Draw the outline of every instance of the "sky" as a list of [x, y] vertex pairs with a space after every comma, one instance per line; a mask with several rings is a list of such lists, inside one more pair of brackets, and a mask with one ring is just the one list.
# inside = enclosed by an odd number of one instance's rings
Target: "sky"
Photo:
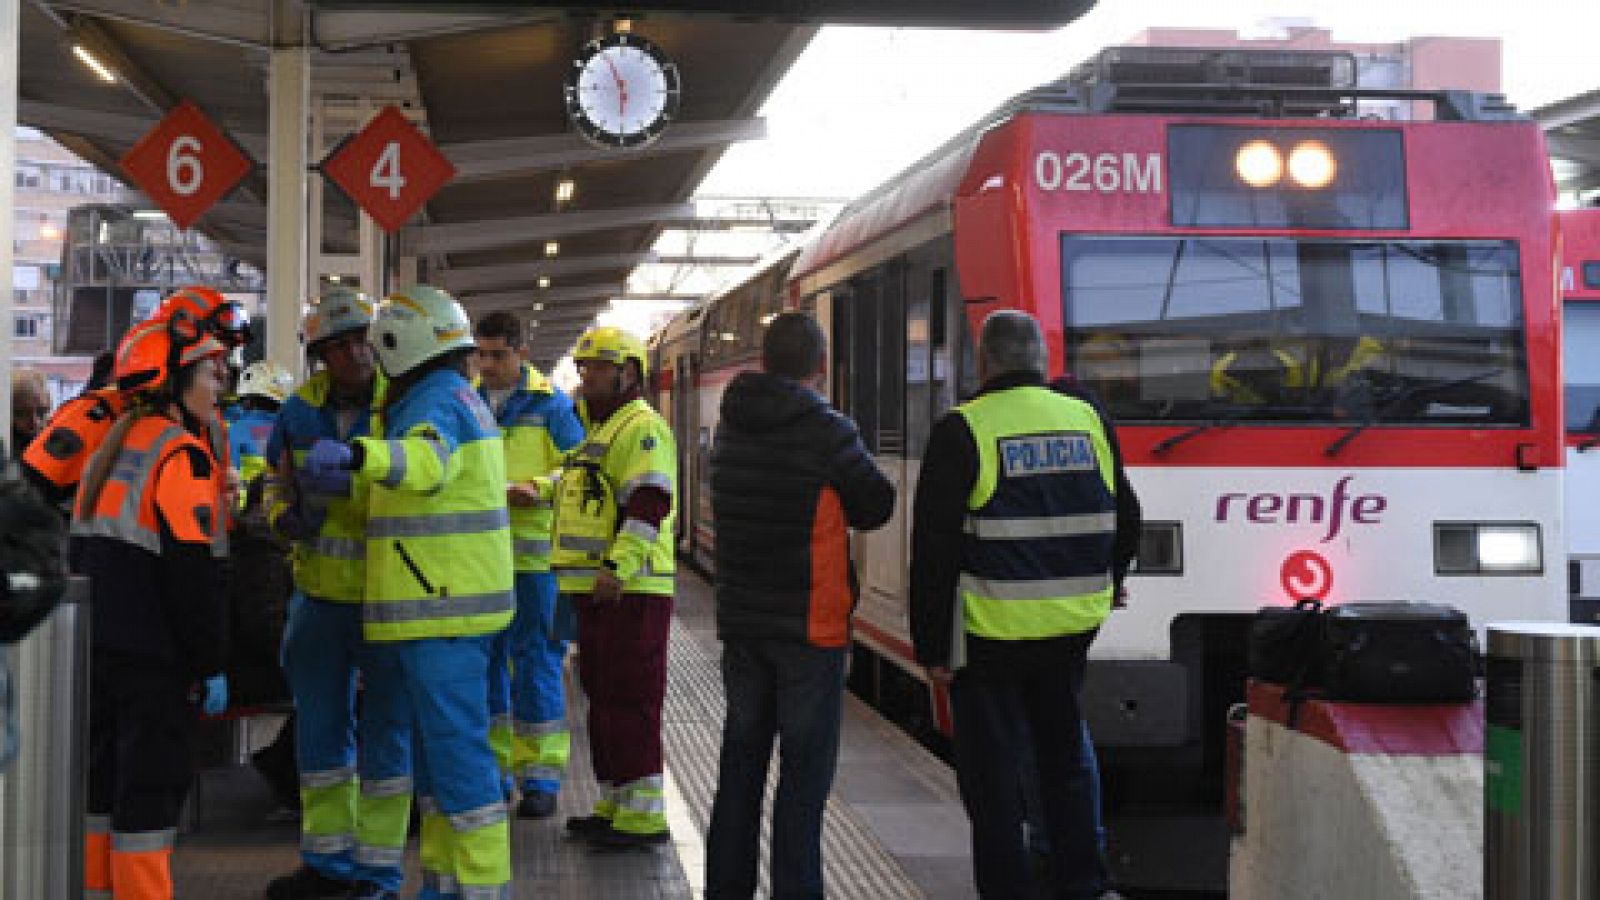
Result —
[[1393, 41], [1423, 35], [1501, 38], [1503, 59], [1502, 84], [1509, 100], [1524, 110], [1600, 87], [1600, 55], [1594, 36], [1600, 33], [1600, 3], [1595, 0], [1524, 0], [1514, 5], [1437, 0], [1158, 0], [1099, 0], [1096, 8], [1069, 26], [1047, 33], [848, 28], [823, 28], [776, 88], [761, 112], [768, 122], [768, 139], [733, 146], [701, 186], [700, 195], [804, 196], [848, 199], [882, 182], [1014, 94], [1057, 77], [1104, 46], [1118, 44], [1149, 26], [1234, 28], [1249, 36], [1265, 36], [1267, 20], [1289, 18], [1332, 30], [1335, 41]]

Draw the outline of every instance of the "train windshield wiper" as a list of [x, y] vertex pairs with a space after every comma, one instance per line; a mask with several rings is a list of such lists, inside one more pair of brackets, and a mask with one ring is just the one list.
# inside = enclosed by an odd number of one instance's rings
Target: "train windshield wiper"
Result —
[[1403, 390], [1382, 403], [1373, 407], [1360, 423], [1352, 427], [1324, 449], [1324, 455], [1330, 457], [1337, 455], [1342, 449], [1375, 423], [1386, 413], [1402, 402], [1434, 392], [1461, 386], [1496, 376], [1506, 371], [1502, 366], [1450, 380], [1419, 384]]
[[1230, 410], [1224, 414], [1160, 441], [1151, 449], [1155, 455], [1162, 455], [1178, 445], [1208, 431], [1230, 427], [1254, 409], [1253, 407], [1237, 407]]

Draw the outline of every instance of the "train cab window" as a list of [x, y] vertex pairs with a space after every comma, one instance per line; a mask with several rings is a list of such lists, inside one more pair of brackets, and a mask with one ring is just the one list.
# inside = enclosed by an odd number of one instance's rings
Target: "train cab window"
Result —
[[1095, 389], [1120, 421], [1267, 421], [1304, 424], [1518, 425], [1529, 417], [1521, 282], [1515, 245], [1498, 241], [1375, 241], [1275, 238], [1141, 238], [1066, 236], [1063, 240], [1063, 295], [1069, 368]]
[[1575, 432], [1600, 433], [1600, 355], [1593, 351], [1600, 343], [1600, 302], [1568, 300], [1563, 308], [1566, 429]]
[[1584, 261], [1581, 266], [1582, 272], [1582, 282], [1585, 288], [1592, 289], [1600, 289], [1600, 261]]

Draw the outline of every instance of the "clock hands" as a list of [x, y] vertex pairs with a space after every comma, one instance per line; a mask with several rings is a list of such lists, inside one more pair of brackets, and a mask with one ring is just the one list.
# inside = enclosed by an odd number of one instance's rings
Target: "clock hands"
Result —
[[609, 54], [601, 56], [610, 71], [619, 93], [619, 120], [625, 118], [627, 98], [627, 84], [617, 71], [616, 67]]

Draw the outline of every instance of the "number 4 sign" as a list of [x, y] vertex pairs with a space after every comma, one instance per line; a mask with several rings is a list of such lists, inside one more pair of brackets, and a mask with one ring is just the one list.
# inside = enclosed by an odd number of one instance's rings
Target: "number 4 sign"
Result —
[[455, 167], [393, 105], [383, 109], [363, 130], [344, 141], [321, 164], [321, 171], [373, 218], [387, 232], [395, 232], [441, 187], [455, 175]]
[[120, 165], [136, 186], [163, 210], [180, 229], [188, 229], [198, 217], [229, 192], [251, 171], [251, 160], [191, 102], [185, 100], [172, 110], [121, 158]]

